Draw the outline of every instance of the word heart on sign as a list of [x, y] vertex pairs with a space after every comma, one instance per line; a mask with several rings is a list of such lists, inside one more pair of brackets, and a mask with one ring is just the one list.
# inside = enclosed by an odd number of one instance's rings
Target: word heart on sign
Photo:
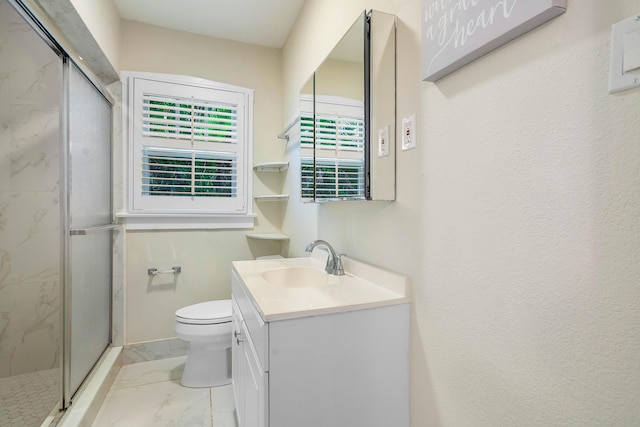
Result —
[[565, 12], [566, 8], [566, 0], [422, 0], [422, 56], [423, 80], [436, 81], [470, 62]]

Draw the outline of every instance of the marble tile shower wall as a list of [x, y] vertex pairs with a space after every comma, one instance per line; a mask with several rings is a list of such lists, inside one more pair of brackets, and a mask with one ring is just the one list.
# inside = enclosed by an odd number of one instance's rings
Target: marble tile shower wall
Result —
[[[119, 80], [105, 87], [114, 100], [112, 112], [112, 155], [113, 203], [113, 212], [120, 212], [123, 208], [123, 158], [122, 135], [123, 128], [122, 123], [122, 85]], [[113, 295], [112, 308], [112, 345], [117, 346], [125, 345], [124, 326], [124, 266], [125, 260], [124, 247], [125, 232], [121, 229], [113, 232], [113, 262], [112, 291]]]
[[61, 66], [60, 60], [38, 37], [5, 1], [0, 4], [0, 377], [59, 367], [60, 329], [60, 175], [59, 130]]

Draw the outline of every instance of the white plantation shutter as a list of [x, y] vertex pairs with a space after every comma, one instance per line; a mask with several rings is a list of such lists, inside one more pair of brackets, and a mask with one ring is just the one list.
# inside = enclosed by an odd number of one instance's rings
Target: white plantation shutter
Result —
[[175, 197], [182, 196], [215, 197], [235, 197], [237, 187], [237, 164], [235, 156], [224, 153], [201, 152], [185, 150], [160, 149], [152, 147], [147, 147], [143, 149], [142, 164], [142, 180], [141, 189], [142, 195], [169, 196]]
[[302, 201], [313, 202], [315, 197], [314, 184], [314, 161], [313, 157], [305, 156], [301, 156], [301, 197]]
[[314, 136], [313, 121], [313, 114], [308, 112], [302, 112], [300, 119], [300, 139], [301, 147], [308, 149], [313, 149], [313, 140]]
[[317, 201], [348, 198], [365, 198], [364, 155], [364, 115], [362, 102], [338, 97], [326, 97], [316, 101], [315, 128], [313, 120], [313, 112], [301, 112], [300, 124], [301, 138], [301, 193], [303, 201]]
[[358, 160], [354, 161], [328, 158], [315, 158], [315, 168], [313, 158], [302, 158], [301, 170], [302, 172], [302, 186], [301, 188], [303, 200], [314, 200], [314, 193], [313, 178], [315, 175], [315, 200], [321, 201], [326, 200], [348, 198], [364, 198], [364, 166], [363, 162]]
[[133, 79], [132, 97], [133, 101], [132, 145], [133, 179], [131, 203], [134, 212], [139, 211], [150, 213], [179, 213], [238, 214], [247, 213], [250, 205], [248, 191], [248, 140], [247, 123], [248, 93], [240, 88], [219, 88], [137, 77]]
[[352, 151], [364, 153], [364, 118], [357, 118], [345, 116], [324, 114], [316, 114], [316, 148], [340, 151]]
[[233, 143], [237, 143], [237, 133], [238, 115], [237, 106], [232, 104], [224, 104], [215, 102], [156, 95], [148, 94], [143, 92], [142, 96], [143, 110], [142, 132], [144, 136], [152, 137], [182, 139], [200, 141], [209, 141]]

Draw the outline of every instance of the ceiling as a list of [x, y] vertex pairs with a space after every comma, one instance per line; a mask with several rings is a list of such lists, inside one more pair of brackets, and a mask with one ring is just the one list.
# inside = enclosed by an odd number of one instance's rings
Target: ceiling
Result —
[[303, 5], [306, 0], [113, 0], [122, 18], [128, 20], [224, 39], [277, 48], [282, 47]]

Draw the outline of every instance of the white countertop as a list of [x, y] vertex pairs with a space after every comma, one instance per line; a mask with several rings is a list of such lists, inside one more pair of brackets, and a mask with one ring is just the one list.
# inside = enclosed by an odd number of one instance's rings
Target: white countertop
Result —
[[345, 276], [327, 275], [327, 282], [321, 286], [297, 287], [289, 287], [272, 284], [261, 275], [268, 270], [289, 268], [310, 267], [324, 273], [324, 260], [314, 257], [279, 259], [238, 261], [233, 262], [233, 267], [265, 321], [271, 321], [368, 308], [406, 303], [410, 302], [409, 291], [409, 278], [345, 257], [343, 259]]

